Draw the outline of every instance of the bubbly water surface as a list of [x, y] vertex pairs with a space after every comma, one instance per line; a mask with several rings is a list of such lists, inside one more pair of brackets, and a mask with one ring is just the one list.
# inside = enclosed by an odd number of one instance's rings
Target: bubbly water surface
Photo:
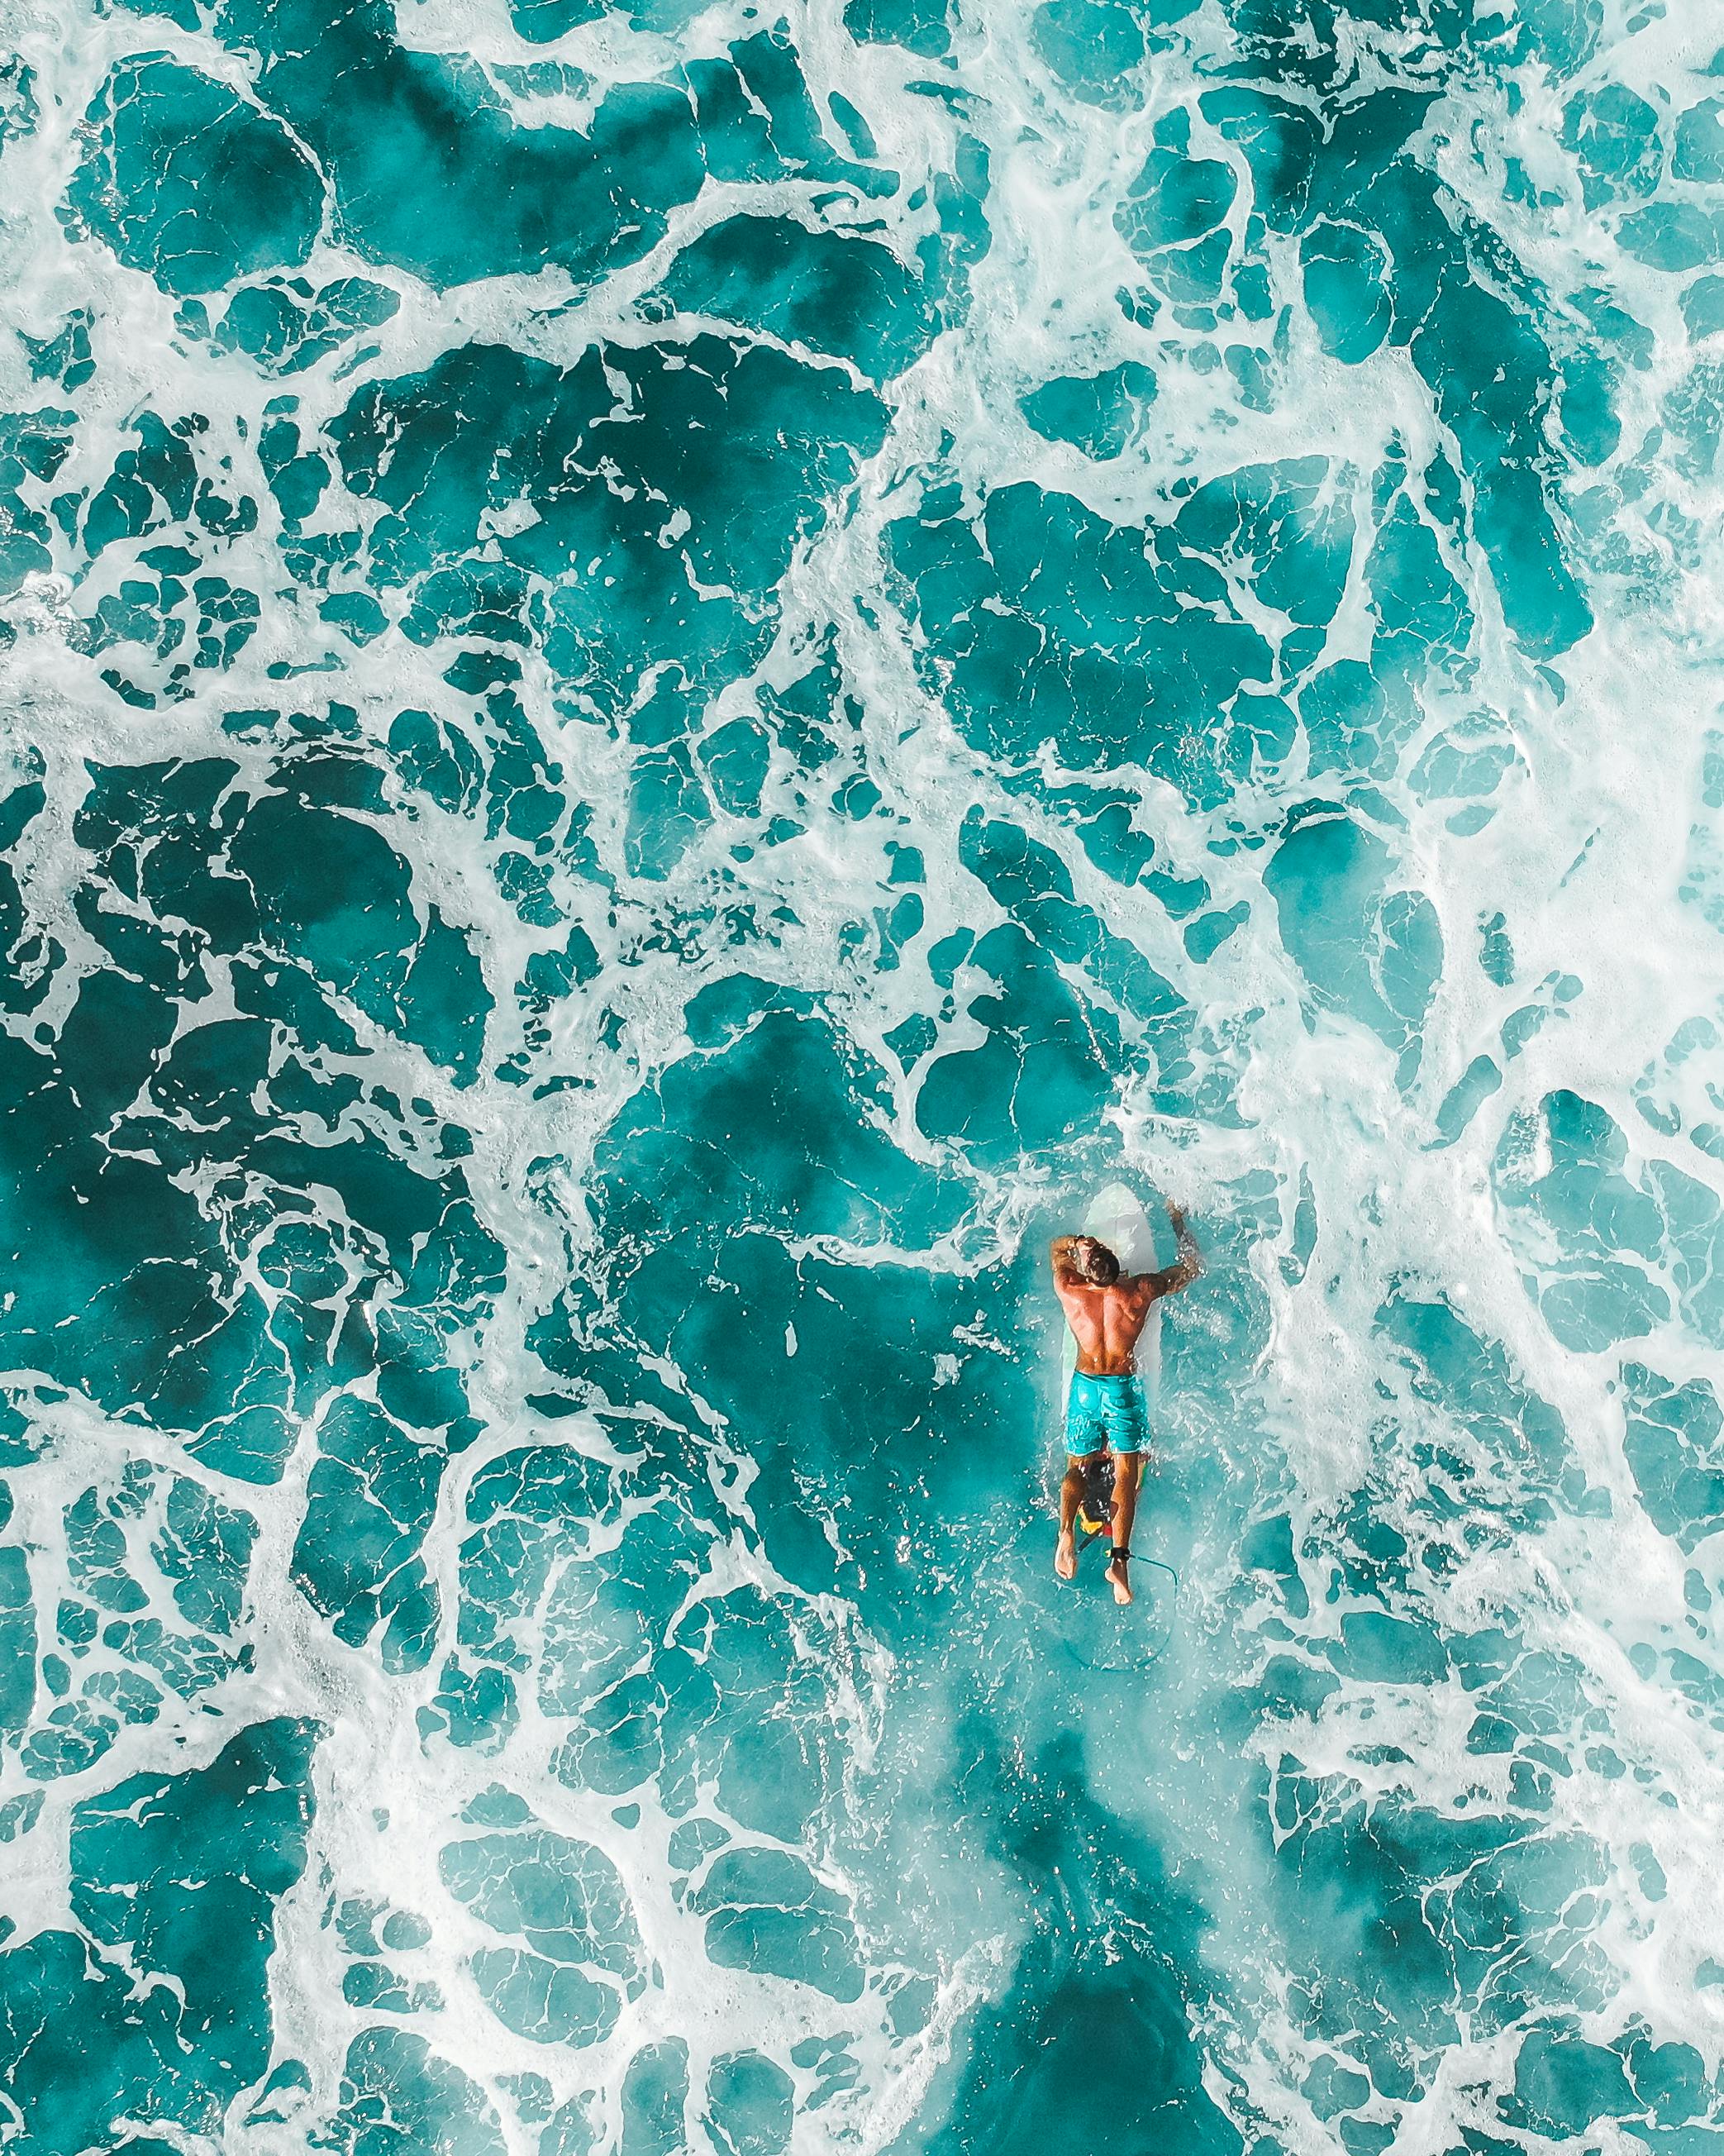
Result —
[[[1724, 2044], [1724, 946], [1718, 513], [1724, 345], [1724, 23], [1703, 0], [13, 0], [0, 92], [4, 1004], [0, 2146], [52, 2156], [1030, 2156], [1715, 2150]], [[1209, 1270], [1172, 1309], [1137, 1609], [1050, 1573], [1059, 1354], [1044, 1245], [1118, 1175], [1190, 1202]]]

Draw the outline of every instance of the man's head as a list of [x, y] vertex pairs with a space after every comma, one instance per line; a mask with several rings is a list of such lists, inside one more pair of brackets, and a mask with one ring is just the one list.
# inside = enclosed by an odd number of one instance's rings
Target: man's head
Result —
[[1121, 1269], [1116, 1257], [1106, 1245], [1094, 1237], [1079, 1237], [1073, 1245], [1071, 1255], [1075, 1269], [1088, 1283], [1100, 1286], [1111, 1286], [1119, 1279]]

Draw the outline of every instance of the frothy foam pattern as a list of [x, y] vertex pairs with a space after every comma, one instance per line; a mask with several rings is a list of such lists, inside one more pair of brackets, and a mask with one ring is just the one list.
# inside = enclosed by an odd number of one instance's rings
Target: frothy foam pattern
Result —
[[[1695, 7], [1238, 0], [854, 0], [810, 6], [271, 0], [49, 1], [14, 17], [0, 80], [4, 773], [0, 1082], [9, 1243], [0, 1431], [0, 2145], [351, 2156], [1053, 2156], [1118, 2141], [1222, 2156], [1711, 2149], [1724, 2110], [1724, 1668], [1713, 1634], [1724, 1491], [1724, 1077], [1716, 453], [1724, 422], [1724, 69]], [[1188, 1200], [1208, 1270], [1168, 1311], [1157, 1462], [1140, 1513], [1137, 1609], [1051, 1575], [1058, 1352], [1044, 1245], [1117, 1177]]]

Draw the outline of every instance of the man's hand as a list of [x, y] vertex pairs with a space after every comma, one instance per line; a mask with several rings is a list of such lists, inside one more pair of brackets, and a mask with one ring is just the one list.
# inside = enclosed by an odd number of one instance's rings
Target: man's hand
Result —
[[1176, 1264], [1152, 1276], [1157, 1295], [1166, 1295], [1178, 1291], [1199, 1276], [1202, 1270], [1202, 1259], [1182, 1204], [1169, 1199], [1166, 1205], [1167, 1216], [1174, 1230], [1178, 1255]]

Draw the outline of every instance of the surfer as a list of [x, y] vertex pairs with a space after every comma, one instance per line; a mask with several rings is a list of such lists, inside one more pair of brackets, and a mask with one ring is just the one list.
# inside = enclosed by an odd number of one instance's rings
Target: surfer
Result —
[[1123, 1275], [1115, 1253], [1093, 1236], [1066, 1235], [1054, 1240], [1050, 1253], [1054, 1286], [1078, 1348], [1069, 1398], [1066, 1429], [1067, 1471], [1062, 1484], [1054, 1570], [1064, 1580], [1074, 1578], [1076, 1566], [1075, 1521], [1087, 1485], [1113, 1456], [1112, 1543], [1106, 1577], [1120, 1604], [1134, 1599], [1127, 1573], [1131, 1537], [1148, 1433], [1147, 1404], [1136, 1368], [1137, 1345], [1151, 1309], [1157, 1301], [1189, 1285], [1202, 1270], [1199, 1251], [1182, 1208], [1170, 1202], [1166, 1210], [1176, 1237], [1178, 1256], [1173, 1265], [1150, 1274]]

